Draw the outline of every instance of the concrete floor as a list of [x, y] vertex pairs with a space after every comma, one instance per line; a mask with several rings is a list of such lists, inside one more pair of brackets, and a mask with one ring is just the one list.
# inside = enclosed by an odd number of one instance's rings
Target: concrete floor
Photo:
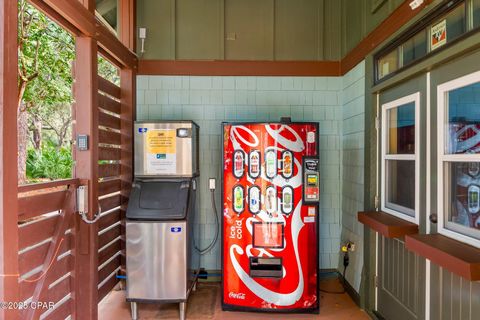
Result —
[[[358, 308], [347, 294], [330, 294], [321, 292], [320, 297], [320, 314], [278, 314], [258, 313], [236, 312], [223, 312], [221, 309], [221, 289], [219, 283], [200, 283], [196, 292], [190, 296], [189, 302], [187, 306], [187, 320], [219, 319], [232, 320], [238, 319], [243, 320], [266, 319], [333, 319], [337, 320], [348, 319], [370, 319], [366, 313]], [[114, 290], [102, 300], [99, 306], [99, 320], [126, 320], [130, 319], [130, 309], [129, 304], [125, 302], [125, 291], [118, 291]], [[139, 318], [143, 320], [146, 319], [178, 319], [178, 304], [166, 304], [162, 305], [144, 304], [139, 304]], [[341, 286], [337, 279], [329, 279], [321, 282], [321, 289], [331, 291], [337, 291], [341, 290]]]

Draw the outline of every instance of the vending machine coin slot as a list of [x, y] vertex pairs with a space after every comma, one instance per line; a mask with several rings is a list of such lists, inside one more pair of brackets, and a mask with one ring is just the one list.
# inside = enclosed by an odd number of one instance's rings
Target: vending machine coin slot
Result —
[[303, 162], [304, 175], [303, 198], [304, 203], [317, 203], [320, 199], [320, 187], [319, 182], [320, 184], [319, 173], [319, 162], [318, 158], [310, 157], [304, 157]]
[[283, 278], [283, 263], [282, 258], [278, 258], [250, 257], [250, 276], [253, 278]]

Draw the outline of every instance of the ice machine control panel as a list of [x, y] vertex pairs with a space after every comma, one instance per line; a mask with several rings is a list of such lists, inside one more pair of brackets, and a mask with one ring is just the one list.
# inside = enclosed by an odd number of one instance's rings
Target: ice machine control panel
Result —
[[303, 197], [304, 203], [317, 203], [320, 199], [320, 184], [319, 173], [319, 159], [314, 157], [304, 157], [303, 165], [304, 175]]

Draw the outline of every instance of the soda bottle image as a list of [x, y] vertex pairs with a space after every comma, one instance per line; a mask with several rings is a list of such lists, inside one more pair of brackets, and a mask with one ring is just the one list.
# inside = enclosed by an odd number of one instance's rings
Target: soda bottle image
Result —
[[234, 189], [234, 211], [238, 213], [239, 213], [243, 212], [244, 208], [244, 191], [242, 187], [240, 186], [236, 186]]
[[293, 169], [292, 154], [290, 151], [285, 151], [283, 154], [283, 176], [287, 178], [291, 177], [293, 173]]
[[270, 187], [267, 188], [266, 195], [266, 211], [270, 214], [274, 213], [276, 211], [277, 201], [276, 196], [276, 192], [275, 188], [270, 186]]
[[274, 178], [276, 174], [277, 169], [276, 156], [275, 152], [272, 150], [266, 152], [266, 176], [269, 178]]
[[244, 170], [244, 159], [243, 152], [239, 150], [236, 150], [234, 154], [234, 168], [233, 172], [235, 177], [239, 178], [243, 176]]
[[282, 192], [282, 210], [284, 214], [289, 214], [292, 212], [293, 208], [293, 189], [289, 186], [288, 186], [284, 188]]
[[249, 189], [249, 211], [253, 214], [257, 214], [260, 210], [260, 190], [258, 186], [254, 186]]
[[259, 176], [260, 174], [260, 156], [258, 151], [253, 151], [250, 153], [249, 166], [249, 172], [251, 177], [255, 178]]

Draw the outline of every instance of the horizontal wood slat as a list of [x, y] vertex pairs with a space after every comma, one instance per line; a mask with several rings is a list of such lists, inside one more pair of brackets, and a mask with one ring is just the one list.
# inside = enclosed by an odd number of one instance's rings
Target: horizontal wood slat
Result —
[[[19, 255], [19, 272], [21, 275], [26, 273], [43, 264], [45, 257], [52, 242], [48, 242], [34, 249], [28, 251]], [[59, 251], [58, 255], [61, 255], [67, 251], [72, 249], [73, 241], [73, 236], [70, 232], [69, 234], [65, 235], [64, 240]]]
[[121, 191], [121, 180], [119, 179], [115, 179], [113, 180], [108, 180], [99, 182], [99, 196], [102, 196], [116, 192]]
[[104, 216], [99, 219], [99, 228], [98, 226], [99, 232], [100, 232], [106, 228], [107, 228], [112, 225], [121, 220], [121, 213], [120, 209], [111, 212]]
[[20, 197], [18, 202], [19, 204], [19, 220], [26, 220], [43, 214], [52, 212], [57, 211], [63, 208], [63, 206], [67, 192], [66, 190], [61, 190], [63, 191], [59, 191], [48, 193], [24, 197]]
[[79, 179], [65, 179], [61, 180], [57, 180], [50, 182], [38, 183], [22, 185], [18, 187], [18, 193], [24, 193], [32, 191], [42, 190], [59, 187], [64, 186], [74, 185], [78, 185], [79, 183]]
[[56, 224], [58, 223], [59, 217], [57, 214], [57, 216], [51, 217], [47, 219], [42, 219], [37, 222], [31, 223], [27, 225], [19, 227], [19, 250], [29, 247], [49, 238], [53, 236]]
[[120, 160], [121, 158], [121, 149], [117, 148], [105, 147], [100, 146], [99, 149], [99, 160]]
[[120, 195], [116, 195], [109, 197], [99, 200], [99, 203], [101, 207], [101, 211], [104, 212], [105, 212], [121, 205], [121, 200], [122, 200]]
[[[73, 270], [74, 266], [74, 256], [70, 255], [65, 257], [59, 261], [55, 261], [52, 266], [48, 272], [47, 276], [52, 280], [45, 283], [46, 286], [49, 286], [50, 284]], [[33, 282], [19, 281], [20, 295], [21, 302], [33, 296], [34, 290], [37, 282]], [[40, 273], [38, 273], [30, 278], [34, 280], [40, 276]]]
[[100, 164], [98, 169], [99, 173], [99, 178], [111, 177], [118, 176], [120, 175], [120, 171], [121, 165], [119, 164]]
[[98, 96], [98, 101], [99, 107], [108, 111], [112, 112], [116, 114], [120, 114], [121, 112], [121, 103], [109, 97], [99, 93]]
[[119, 267], [121, 266], [121, 259], [119, 254], [101, 269], [99, 270], [98, 279], [98, 283], [100, 283], [103, 281], [112, 273]]
[[71, 287], [72, 276], [69, 276], [64, 279], [59, 283], [58, 283], [53, 287], [47, 291], [47, 293], [45, 297], [47, 301], [55, 302], [56, 303], [58, 302], [70, 293], [72, 288]]
[[102, 126], [110, 128], [119, 130], [121, 127], [121, 123], [120, 118], [112, 116], [112, 115], [99, 111], [99, 125]]
[[213, 76], [339, 76], [341, 71], [341, 66], [340, 61], [266, 61], [216, 60], [210, 61], [188, 60], [139, 60], [138, 75], [189, 75], [202, 76], [206, 75]]
[[117, 226], [100, 235], [99, 236], [99, 246], [97, 247], [101, 248], [118, 237], [121, 236], [121, 227], [119, 226]]
[[102, 286], [98, 291], [98, 302], [99, 302], [111, 291], [112, 291], [119, 281], [114, 275], [112, 278], [111, 278], [105, 283]]
[[60, 306], [50, 313], [45, 319], [46, 320], [63, 320], [67, 318], [72, 312], [73, 305], [73, 301], [71, 297], [69, 300], [65, 302]]
[[100, 76], [98, 76], [98, 90], [107, 94], [115, 98], [120, 99], [121, 97], [121, 91], [120, 87], [116, 86], [116, 85]]
[[121, 134], [116, 132], [104, 130], [99, 129], [101, 130], [98, 131], [99, 137], [99, 143], [115, 145], [120, 145], [121, 143]]
[[122, 248], [121, 239], [118, 239], [118, 240], [109, 245], [108, 247], [98, 253], [98, 262], [99, 266], [106, 262], [109, 259], [114, 256], [117, 252], [121, 252]]

